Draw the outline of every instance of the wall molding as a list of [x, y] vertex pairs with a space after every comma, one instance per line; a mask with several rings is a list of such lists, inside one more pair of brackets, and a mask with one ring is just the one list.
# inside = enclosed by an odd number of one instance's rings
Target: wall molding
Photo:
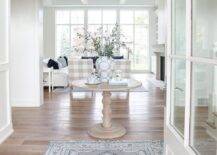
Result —
[[21, 100], [17, 99], [11, 99], [11, 106], [14, 107], [40, 107], [41, 105], [41, 103], [36, 103], [36, 101], [32, 100], [25, 100], [19, 99]]
[[0, 130], [0, 144], [4, 142], [13, 132], [14, 131], [12, 125], [12, 123], [11, 123], [7, 125], [1, 129]]

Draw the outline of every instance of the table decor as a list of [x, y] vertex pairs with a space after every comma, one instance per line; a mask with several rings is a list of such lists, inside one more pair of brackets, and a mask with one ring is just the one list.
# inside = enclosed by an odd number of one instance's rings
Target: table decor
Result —
[[89, 31], [85, 29], [84, 32], [86, 33], [77, 33], [77, 38], [74, 40], [81, 40], [80, 43], [84, 40], [85, 40], [87, 46], [80, 48], [79, 47], [81, 46], [75, 46], [73, 47], [75, 51], [78, 51], [84, 54], [88, 51], [88, 53], [92, 53], [94, 56], [96, 53], [99, 58], [96, 61], [96, 68], [102, 82], [108, 82], [109, 80], [112, 76], [113, 72], [115, 69], [113, 68], [114, 66], [113, 58], [111, 57], [119, 55], [119, 53], [120, 49], [124, 49], [129, 52], [130, 54], [131, 50], [124, 41], [121, 40], [121, 36], [123, 37], [124, 35], [120, 33], [120, 27], [117, 23], [113, 28], [111, 32], [107, 31], [103, 31], [103, 27], [98, 28], [96, 32], [89, 32]]
[[114, 78], [109, 80], [109, 85], [123, 86], [128, 86], [128, 79], [118, 79], [118, 80]]
[[86, 84], [91, 85], [100, 84], [101, 82], [98, 75], [95, 70], [89, 75], [91, 76], [88, 76]]
[[99, 57], [96, 62], [96, 68], [100, 76], [101, 81], [104, 82], [108, 82], [112, 75], [113, 68], [114, 64], [113, 59], [111, 57], [103, 56], [101, 57]]

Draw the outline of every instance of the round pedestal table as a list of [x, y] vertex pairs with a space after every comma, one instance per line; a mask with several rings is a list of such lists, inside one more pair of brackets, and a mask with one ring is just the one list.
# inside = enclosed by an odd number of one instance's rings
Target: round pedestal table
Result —
[[77, 87], [92, 91], [101, 92], [102, 92], [103, 99], [102, 100], [103, 108], [102, 112], [103, 116], [102, 119], [102, 123], [94, 125], [94, 126], [89, 129], [88, 134], [93, 137], [103, 139], [111, 139], [121, 137], [126, 134], [126, 129], [120, 124], [114, 122], [113, 123], [111, 118], [112, 113], [111, 108], [111, 92], [128, 91], [131, 89], [133, 89], [141, 86], [142, 85], [141, 82], [138, 81], [133, 79], [128, 79], [128, 85], [110, 85], [107, 83], [103, 83], [95, 85], [92, 85], [86, 84], [86, 80], [78, 80], [72, 81], [71, 85], [74, 87]]

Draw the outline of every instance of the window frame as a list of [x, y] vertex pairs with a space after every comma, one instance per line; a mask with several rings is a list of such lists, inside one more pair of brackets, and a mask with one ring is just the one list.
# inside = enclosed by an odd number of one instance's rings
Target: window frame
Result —
[[[150, 26], [151, 20], [151, 11], [155, 12], [154, 11], [148, 7], [143, 6], [141, 7], [114, 7], [84, 7], [78, 8], [74, 7], [66, 8], [56, 8], [55, 11], [55, 57], [58, 57], [60, 52], [57, 51], [57, 33], [56, 35], [58, 25], [66, 25], [70, 26], [70, 44], [71, 42], [71, 26], [74, 25], [82, 25], [80, 24], [71, 24], [71, 21], [70, 24], [57, 24], [56, 20], [56, 12], [59, 11], [64, 11], [79, 10], [83, 10], [84, 12], [84, 28], [87, 29], [88, 29], [88, 25], [100, 25], [100, 24], [88, 24], [88, 10], [100, 10], [102, 15], [101, 18], [101, 22], [101, 26], [106, 26], [115, 25], [113, 24], [104, 24], [103, 21], [103, 11], [106, 10], [115, 10], [116, 12], [116, 23], [120, 25], [120, 26], [125, 25], [132, 25], [133, 27], [133, 39], [132, 48], [133, 54], [135, 51], [135, 45], [136, 47], [135, 38], [135, 27], [138, 26], [143, 26], [147, 27], [148, 31], [148, 40], [147, 47], [148, 45], [147, 52], [147, 59], [150, 60], [148, 63], [147, 61], [148, 69], [146, 70], [133, 70], [133, 72], [147, 72], [151, 71], [151, 55], [152, 52], [150, 47], [154, 44], [154, 43], [149, 37], [151, 32], [153, 32], [153, 29], [152, 31]], [[134, 19], [133, 20], [133, 24], [120, 24], [120, 11], [122, 10], [132, 10], [133, 12]], [[149, 23], [147, 24], [135, 24], [135, 11], [141, 11], [139, 10], [143, 11], [147, 11], [147, 12], [149, 15], [149, 20], [148, 18]], [[128, 60], [130, 57], [129, 52], [127, 55]], [[132, 61], [135, 59], [135, 56], [133, 56]], [[70, 14], [70, 22], [71, 20], [71, 12]], [[156, 37], [155, 39], [157, 39]], [[152, 43], [150, 42], [152, 41]], [[144, 45], [146, 45], [145, 43]]]

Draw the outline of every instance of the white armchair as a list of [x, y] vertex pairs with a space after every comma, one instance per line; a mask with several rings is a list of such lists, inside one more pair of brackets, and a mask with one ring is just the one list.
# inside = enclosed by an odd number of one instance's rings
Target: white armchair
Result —
[[116, 59], [114, 60], [115, 64], [114, 68], [122, 71], [122, 74], [123, 78], [130, 78], [130, 74], [131, 68], [130, 70], [131, 66], [131, 61], [127, 59]]

